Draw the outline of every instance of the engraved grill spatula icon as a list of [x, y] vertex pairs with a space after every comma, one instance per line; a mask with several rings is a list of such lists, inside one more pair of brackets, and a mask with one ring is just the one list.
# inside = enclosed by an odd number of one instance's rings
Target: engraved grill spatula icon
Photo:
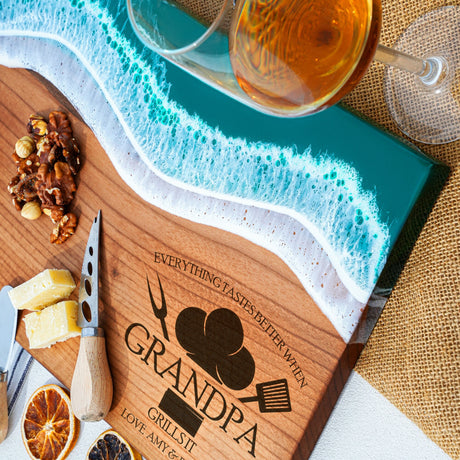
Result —
[[239, 398], [240, 401], [244, 403], [248, 402], [257, 401], [259, 405], [259, 410], [261, 413], [272, 412], [291, 412], [291, 406], [287, 381], [286, 379], [281, 379], [273, 381], [261, 383], [256, 385], [256, 391], [257, 395], [255, 396]]
[[113, 389], [112, 379], [108, 363], [105, 343], [104, 330], [99, 327], [99, 317], [98, 310], [99, 302], [98, 287], [99, 243], [101, 210], [93, 222], [90, 232], [84, 257], [80, 282], [78, 320], [78, 325], [82, 328], [79, 352], [73, 376], [71, 387], [71, 404], [76, 417], [83, 421], [97, 421], [103, 419], [109, 411], [112, 403]]

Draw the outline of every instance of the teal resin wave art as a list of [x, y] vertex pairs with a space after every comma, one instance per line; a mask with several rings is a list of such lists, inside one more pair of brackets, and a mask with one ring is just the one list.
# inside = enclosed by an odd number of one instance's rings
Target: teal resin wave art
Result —
[[380, 214], [377, 191], [364, 189], [360, 175], [352, 165], [330, 154], [312, 149], [225, 135], [220, 129], [187, 110], [172, 98], [166, 63], [138, 42], [130, 28], [124, 5], [113, 6], [110, 2], [83, 0], [28, 1], [0, 0], [0, 35], [39, 37], [56, 40], [65, 45], [83, 64], [97, 82], [138, 153], [155, 174], [183, 189], [287, 214], [302, 223], [325, 250], [340, 278], [358, 301], [366, 303], [384, 266], [390, 246], [389, 226]]

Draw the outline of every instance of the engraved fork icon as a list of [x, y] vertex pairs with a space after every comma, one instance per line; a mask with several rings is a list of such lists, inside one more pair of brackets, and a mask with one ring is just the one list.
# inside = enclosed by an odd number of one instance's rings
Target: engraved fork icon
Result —
[[157, 272], [157, 276], [161, 294], [161, 308], [157, 307], [152, 294], [149, 281], [148, 275], [146, 275], [147, 282], [150, 300], [155, 316], [160, 320], [162, 328], [164, 338], [169, 341], [169, 336], [166, 325], [165, 318], [167, 314], [167, 308], [164, 293], [158, 273]]

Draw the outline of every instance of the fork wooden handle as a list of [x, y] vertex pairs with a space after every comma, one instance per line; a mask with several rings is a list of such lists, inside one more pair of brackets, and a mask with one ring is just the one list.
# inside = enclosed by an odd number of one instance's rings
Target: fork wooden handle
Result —
[[72, 408], [77, 418], [83, 421], [98, 421], [105, 418], [110, 409], [112, 403], [113, 389], [113, 385], [106, 352], [105, 340], [102, 329], [93, 328], [102, 331], [101, 335], [82, 336], [80, 340], [80, 346], [71, 386], [71, 400]]
[[7, 372], [2, 372], [4, 373], [0, 373], [0, 443], [4, 441], [7, 435], [8, 429], [8, 414], [7, 391]]

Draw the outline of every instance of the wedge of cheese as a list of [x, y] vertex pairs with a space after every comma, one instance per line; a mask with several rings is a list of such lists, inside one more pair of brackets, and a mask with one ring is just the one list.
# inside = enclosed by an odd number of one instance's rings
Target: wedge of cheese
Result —
[[48, 347], [54, 344], [80, 335], [81, 329], [77, 324], [77, 310], [78, 306], [77, 302], [71, 300], [67, 300], [45, 308], [42, 310], [25, 315], [24, 320], [26, 328], [26, 334], [29, 340], [29, 344], [30, 348], [43, 348]]
[[12, 303], [15, 308], [19, 310], [25, 309], [32, 310], [40, 310], [45, 307], [53, 304], [68, 297], [76, 287], [75, 283], [70, 272], [65, 269], [47, 269], [20, 285], [14, 288], [8, 292]]

